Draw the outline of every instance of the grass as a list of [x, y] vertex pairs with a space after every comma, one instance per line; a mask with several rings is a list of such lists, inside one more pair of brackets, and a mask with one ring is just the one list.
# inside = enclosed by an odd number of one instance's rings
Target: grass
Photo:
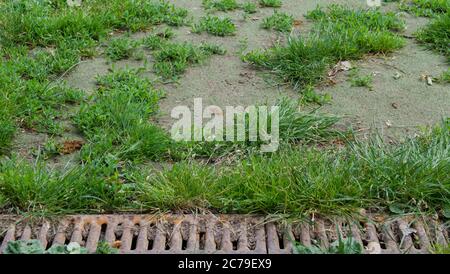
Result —
[[282, 1], [280, 0], [259, 0], [259, 3], [261, 7], [271, 7], [278, 8], [282, 6]]
[[138, 45], [139, 44], [135, 41], [134, 41], [127, 37], [120, 37], [122, 38], [118, 38], [112, 39], [108, 46], [106, 50], [106, 54], [112, 61], [116, 61], [124, 59], [126, 59], [132, 56], [136, 49]]
[[226, 17], [227, 18], [220, 18], [216, 16], [211, 16], [210, 15], [201, 18], [199, 23], [193, 25], [191, 30], [195, 33], [200, 33], [205, 31], [213, 35], [220, 36], [227, 36], [234, 35], [236, 30], [236, 26], [235, 25], [230, 18]]
[[[299, 104], [283, 96], [276, 105], [279, 109], [279, 141], [282, 146], [292, 144], [300, 144], [304, 145], [313, 144], [324, 144], [333, 140], [346, 138], [345, 133], [336, 129], [335, 126], [339, 121], [339, 117], [321, 114], [314, 111], [306, 112], [299, 109]], [[241, 122], [244, 126], [245, 132], [245, 141], [234, 141], [192, 142], [181, 143], [180, 150], [185, 154], [181, 159], [194, 157], [212, 160], [222, 159], [231, 156], [237, 156], [238, 159], [261, 150], [261, 145], [271, 143], [258, 137], [256, 141], [250, 141], [249, 134], [250, 129], [249, 122], [249, 115], [246, 113], [244, 123], [238, 115], [234, 116], [235, 129], [234, 134], [236, 138], [237, 127]], [[267, 125], [271, 125], [272, 114], [269, 112], [267, 118]], [[224, 129], [224, 135], [226, 136], [228, 130]], [[262, 119], [257, 114], [257, 120]], [[271, 134], [271, 128], [269, 128], [269, 134]]]
[[84, 146], [81, 152], [84, 159], [89, 161], [106, 153], [111, 155], [118, 159], [160, 159], [166, 156], [171, 144], [169, 137], [159, 128], [148, 122], [150, 115], [156, 112], [158, 100], [162, 96], [162, 92], [154, 88], [150, 81], [139, 77], [137, 70], [118, 70], [98, 79], [99, 89], [90, 101], [82, 104], [79, 112], [75, 118], [76, 124], [90, 143]]
[[434, 18], [427, 26], [420, 30], [416, 34], [417, 40], [425, 44], [429, 48], [437, 52], [442, 54], [447, 57], [447, 61], [450, 62], [450, 49], [449, 45], [450, 41], [450, 11]]
[[[449, 207], [449, 121], [420, 137], [395, 145], [388, 145], [377, 138], [365, 144], [353, 141], [339, 147], [331, 146], [333, 142], [343, 143], [346, 134], [337, 129], [338, 118], [300, 110], [298, 104], [288, 100], [280, 100], [280, 151], [264, 155], [256, 149], [263, 141], [234, 143], [207, 142], [201, 143], [176, 143], [161, 129], [150, 121], [158, 110], [158, 101], [165, 94], [147, 79], [140, 76], [141, 70], [117, 70], [97, 79], [98, 88], [89, 97], [81, 91], [66, 86], [60, 79], [83, 59], [96, 55], [97, 46], [107, 41], [111, 32], [138, 31], [163, 23], [173, 26], [186, 24], [187, 12], [162, 1], [127, 0], [106, 2], [94, 0], [83, 2], [82, 8], [68, 8], [63, 1], [10, 1], [0, 4], [0, 38], [1, 43], [0, 84], [0, 152], [4, 154], [0, 159], [0, 211], [10, 213], [34, 213], [42, 215], [78, 213], [145, 212], [153, 210], [206, 209], [223, 213], [264, 213], [298, 215], [313, 213], [351, 213], [362, 207], [383, 210], [394, 208], [407, 212], [428, 211], [440, 213]], [[335, 6], [327, 11], [317, 9], [308, 15], [315, 22], [312, 32], [305, 37], [292, 37], [288, 43], [263, 52], [253, 52], [244, 59], [272, 71], [286, 81], [306, 89], [302, 100], [319, 103], [326, 99], [318, 96], [310, 86], [321, 80], [327, 68], [339, 60], [360, 58], [363, 54], [388, 53], [402, 46], [402, 39], [395, 34], [404, 25], [392, 14], [383, 14], [379, 11], [355, 11]], [[44, 160], [59, 152], [58, 145], [52, 137], [32, 163], [8, 151], [15, 133], [19, 129], [56, 135], [64, 131], [61, 121], [73, 119], [86, 141], [73, 165], [52, 169]], [[166, 77], [175, 78], [189, 65], [197, 63], [214, 54], [225, 54], [223, 47], [211, 44], [178, 44], [170, 42], [173, 32], [166, 30], [149, 36], [142, 40], [143, 45], [152, 50], [156, 61], [155, 70]], [[206, 16], [193, 29], [219, 35], [232, 35], [236, 28], [230, 19]], [[111, 40], [110, 58], [127, 58], [133, 50], [125, 41]], [[159, 171], [148, 169], [148, 161], [167, 161], [173, 164], [172, 168]], [[218, 165], [202, 165], [203, 157], [216, 158]], [[239, 160], [218, 164], [227, 157]], [[69, 108], [77, 111], [73, 118], [68, 112]]]
[[257, 12], [257, 7], [255, 3], [251, 2], [246, 2], [242, 4], [242, 9], [243, 9], [245, 13], [252, 14]]
[[413, 1], [403, 2], [400, 5], [400, 9], [405, 10], [414, 14], [420, 16], [432, 17], [438, 14], [448, 13], [450, 10], [450, 3], [446, 0], [411, 0]]
[[351, 85], [353, 87], [365, 87], [372, 91], [373, 88], [373, 75], [371, 74], [363, 75], [359, 75], [359, 71], [356, 69], [354, 69], [349, 73]]
[[362, 207], [384, 209], [401, 206], [404, 212], [439, 212], [450, 205], [450, 187], [448, 177], [449, 169], [450, 125], [448, 120], [440, 126], [418, 138], [408, 139], [403, 143], [395, 145], [384, 144], [379, 138], [366, 143], [352, 143], [339, 149], [306, 147], [285, 148], [269, 157], [255, 154], [231, 166], [217, 167], [186, 162], [175, 163], [172, 168], [158, 172], [128, 169], [126, 164], [113, 168], [109, 166], [100, 166], [95, 162], [61, 172], [50, 170], [41, 164], [33, 165], [14, 159], [3, 159], [0, 166], [0, 195], [6, 198], [3, 208], [16, 211], [59, 212], [104, 212], [133, 209], [137, 211], [148, 209], [170, 210], [204, 208], [223, 212], [288, 214], [294, 216], [313, 213], [353, 213]]
[[[82, 8], [71, 8], [63, 1], [31, 1], [20, 0], [1, 2], [0, 7], [0, 27], [0, 58], [0, 92], [4, 95], [0, 99], [1, 113], [0, 124], [0, 153], [5, 154], [9, 152], [12, 139], [19, 128], [30, 131], [59, 135], [65, 130], [60, 122], [67, 106], [80, 103], [83, 93], [62, 84], [61, 77], [80, 62], [82, 58], [88, 58], [97, 54], [96, 49], [99, 44], [108, 38], [110, 33], [117, 30], [134, 32], [147, 29], [153, 25], [165, 23], [169, 25], [182, 25], [186, 23], [187, 10], [177, 8], [163, 1], [129, 0], [121, 1], [115, 0], [106, 2], [97, 0], [83, 2]], [[123, 53], [127, 54], [127, 45], [117, 51], [110, 51], [113, 58]]]
[[200, 63], [201, 61], [214, 54], [218, 54], [222, 55], [227, 52], [219, 46], [211, 44], [203, 44], [199, 46], [195, 46], [189, 43], [164, 43], [154, 54], [155, 61], [154, 68], [156, 73], [166, 79], [175, 79], [187, 69], [188, 65], [193, 64]]
[[307, 17], [314, 22], [313, 31], [304, 37], [290, 37], [286, 45], [276, 45], [272, 48], [263, 51], [259, 50], [253, 51], [243, 56], [243, 60], [259, 68], [269, 70], [285, 82], [291, 83], [295, 89], [301, 90], [307, 86], [316, 84], [323, 79], [328, 68], [341, 60], [350, 60], [360, 58], [366, 54], [388, 53], [400, 48], [404, 45], [404, 39], [393, 33], [404, 28], [404, 23], [392, 13], [383, 14], [378, 10], [360, 10], [354, 11], [343, 6], [331, 5], [326, 12], [321, 7], [308, 13]]
[[276, 12], [275, 10], [274, 14], [268, 17], [263, 19], [262, 27], [265, 29], [271, 29], [276, 30], [282, 32], [290, 32], [292, 28], [292, 26], [294, 22], [294, 18], [292, 16], [282, 12]]
[[240, 6], [236, 0], [203, 0], [202, 3], [203, 7], [206, 9], [213, 9], [221, 11], [229, 11], [238, 9]]
[[328, 103], [332, 100], [331, 95], [327, 94], [322, 94], [324, 95], [319, 94], [315, 91], [313, 86], [307, 86], [303, 91], [300, 100], [300, 105], [305, 105], [313, 103], [314, 104], [323, 105]]

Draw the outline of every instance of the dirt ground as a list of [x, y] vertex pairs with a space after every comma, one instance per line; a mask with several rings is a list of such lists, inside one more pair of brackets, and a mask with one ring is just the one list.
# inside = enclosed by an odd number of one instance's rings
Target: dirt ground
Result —
[[[360, 74], [373, 74], [373, 91], [363, 87], [351, 87], [348, 77], [345, 73], [338, 75], [336, 85], [318, 88], [320, 92], [332, 95], [331, 103], [321, 107], [319, 111], [343, 116], [343, 121], [361, 132], [369, 132], [374, 129], [396, 139], [415, 132], [418, 126], [429, 125], [439, 122], [443, 117], [450, 115], [450, 90], [447, 85], [435, 84], [431, 86], [421, 79], [421, 75], [439, 76], [447, 67], [444, 57], [427, 50], [417, 43], [412, 36], [415, 30], [427, 23], [428, 19], [414, 17], [396, 9], [395, 3], [383, 7], [387, 10], [394, 10], [407, 21], [407, 29], [404, 33], [407, 43], [404, 48], [389, 56], [368, 57], [351, 65], [360, 68]], [[262, 19], [274, 13], [272, 8], [258, 8], [258, 12], [244, 19], [242, 11], [227, 12], [226, 15], [232, 18], [237, 27], [237, 35], [228, 37], [218, 37], [206, 34], [195, 34], [190, 32], [190, 27], [173, 28], [175, 35], [174, 41], [189, 41], [193, 43], [209, 42], [221, 45], [228, 50], [225, 56], [213, 56], [201, 64], [189, 67], [176, 83], [162, 84], [167, 96], [160, 101], [160, 111], [157, 120], [162, 127], [169, 128], [174, 121], [170, 117], [170, 111], [174, 106], [185, 105], [192, 107], [194, 98], [202, 98], [204, 106], [210, 105], [227, 106], [244, 106], [268, 103], [272, 103], [283, 94], [295, 98], [299, 95], [288, 86], [276, 84], [272, 81], [268, 81], [263, 72], [255, 70], [240, 60], [239, 53], [242, 49], [249, 50], [271, 47], [278, 39], [284, 39], [282, 35], [274, 31], [263, 30], [260, 26]], [[153, 59], [148, 51], [146, 57], [143, 61], [128, 60], [111, 63], [103, 57], [83, 61], [68, 74], [65, 79], [69, 85], [83, 89], [89, 94], [95, 89], [95, 76], [106, 74], [112, 67], [140, 67], [147, 64], [146, 76], [152, 79], [156, 77], [151, 71]], [[300, 33], [307, 32], [309, 25], [303, 14], [319, 5], [325, 6], [332, 3], [343, 3], [357, 7], [366, 5], [364, 1], [338, 1], [284, 0], [281, 10], [294, 16], [301, 23], [294, 31]], [[18, 136], [15, 145], [24, 151], [41, 143], [48, 137], [39, 135], [25, 133]], [[187, 8], [195, 21], [206, 13], [199, 0], [172, 0], [176, 5]], [[136, 33], [133, 37], [138, 38], [143, 37], [146, 33]], [[76, 132], [69, 131], [69, 136], [77, 136]], [[225, 14], [218, 11], [217, 15]], [[394, 75], [400, 76], [395, 80]]]

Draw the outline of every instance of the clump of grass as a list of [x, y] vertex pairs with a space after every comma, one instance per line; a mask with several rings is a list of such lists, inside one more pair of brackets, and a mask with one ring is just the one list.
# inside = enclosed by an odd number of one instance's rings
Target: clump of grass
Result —
[[[143, 208], [158, 208], [162, 210], [192, 209], [199, 208], [215, 210], [225, 213], [262, 213], [285, 214], [296, 216], [313, 213], [330, 214], [354, 213], [358, 208], [371, 208], [386, 209], [399, 204], [404, 212], [439, 212], [450, 205], [448, 175], [450, 171], [449, 157], [450, 149], [450, 121], [447, 120], [438, 127], [416, 138], [409, 139], [400, 144], [390, 145], [377, 138], [365, 143], [351, 143], [341, 148], [287, 147], [269, 157], [256, 154], [234, 164], [217, 167], [184, 161], [174, 164], [172, 168], [157, 172], [141, 170], [128, 170], [126, 162], [117, 163], [113, 166], [93, 162], [63, 172], [51, 171], [39, 162], [35, 165], [15, 159], [3, 158], [0, 163], [0, 197], [6, 197], [3, 202], [3, 209], [44, 213], [72, 213], [109, 212], [113, 210], [139, 210]], [[112, 162], [111, 157], [106, 157], [105, 161]]]
[[373, 88], [373, 75], [371, 74], [363, 75], [359, 75], [359, 71], [357, 69], [353, 69], [350, 74], [350, 78], [351, 86], [354, 87], [365, 87], [372, 91]]
[[438, 77], [437, 82], [442, 83], [450, 83], [450, 68], [448, 68], [447, 71], [444, 72]]
[[236, 30], [236, 26], [235, 25], [230, 18], [220, 18], [216, 16], [207, 16], [202, 18], [198, 24], [193, 25], [192, 30], [195, 33], [199, 33], [205, 31], [211, 34], [218, 36], [227, 36], [234, 35]]
[[147, 48], [153, 50], [157, 49], [161, 49], [161, 48], [166, 41], [170, 39], [174, 36], [174, 32], [170, 29], [168, 28], [163, 31], [158, 33], [149, 35], [143, 39], [142, 44]]
[[246, 2], [242, 4], [242, 8], [245, 13], [252, 14], [257, 12], [257, 7], [255, 3], [251, 2]]
[[[334, 128], [335, 124], [340, 120], [335, 116], [322, 115], [314, 111], [310, 112], [304, 112], [299, 110], [299, 104], [284, 97], [278, 101], [276, 105], [279, 111], [279, 141], [281, 145], [292, 144], [301, 144], [324, 143], [334, 139], [343, 138], [344, 133]], [[243, 124], [245, 132], [245, 139], [241, 141], [224, 141], [194, 142], [181, 143], [185, 148], [181, 151], [188, 154], [179, 158], [185, 158], [194, 155], [197, 157], [207, 157], [211, 159], [220, 158], [228, 155], [235, 154], [247, 155], [259, 150], [261, 146], [271, 142], [263, 140], [259, 137], [255, 140], [250, 140], [250, 126], [249, 122], [250, 118], [249, 113], [243, 113], [242, 116], [234, 115], [234, 132], [236, 136], [238, 124]], [[267, 125], [271, 126], [272, 114], [269, 110], [267, 117]], [[259, 112], [256, 112], [257, 120], [260, 120]], [[224, 137], [227, 133], [227, 129], [224, 129]]]
[[159, 48], [159, 50], [154, 53], [155, 61], [154, 68], [156, 73], [167, 79], [176, 79], [178, 75], [182, 74], [190, 64], [194, 64], [199, 63], [211, 55], [216, 54], [225, 55], [225, 50], [219, 46], [211, 44], [203, 44], [199, 46], [195, 46], [189, 43], [165, 43], [164, 46]]
[[[114, 30], [131, 31], [145, 30], [152, 25], [164, 23], [171, 25], [186, 24], [187, 10], [178, 8], [164, 1], [130, 0], [114, 0], [105, 2], [99, 0], [85, 1], [81, 8], [70, 7], [63, 1], [33, 1], [20, 0], [3, 2], [0, 6], [0, 27], [0, 93], [5, 96], [0, 96], [0, 153], [6, 153], [17, 128], [52, 134], [62, 134], [63, 128], [59, 122], [65, 105], [79, 102], [83, 93], [62, 85], [61, 76], [75, 66], [84, 57], [91, 57], [95, 55], [98, 44]], [[136, 58], [143, 56], [136, 53]]]
[[157, 104], [162, 92], [154, 88], [150, 81], [139, 77], [137, 70], [118, 70], [98, 79], [99, 89], [92, 99], [92, 103], [83, 103], [75, 119], [76, 124], [86, 137], [90, 144], [83, 146], [82, 153], [84, 158], [97, 157], [109, 153], [121, 159], [130, 158], [136, 160], [142, 158], [155, 159], [167, 156], [170, 140], [163, 131], [149, 122], [149, 118], [157, 109]]
[[278, 8], [282, 6], [282, 1], [280, 0], [259, 0], [259, 3], [261, 7], [271, 7]]
[[203, 7], [205, 7], [205, 9], [214, 9], [222, 11], [229, 11], [238, 9], [240, 5], [238, 4], [236, 0], [203, 0], [202, 3]]
[[322, 80], [328, 68], [341, 60], [348, 60], [361, 58], [365, 54], [388, 53], [404, 46], [404, 39], [392, 32], [400, 29], [405, 25], [392, 13], [383, 14], [378, 10], [359, 10], [355, 11], [342, 6], [333, 5], [326, 11], [318, 8], [307, 15], [314, 23], [313, 30], [305, 37], [290, 37], [286, 45], [276, 45], [272, 48], [264, 51], [259, 50], [253, 51], [243, 56], [243, 60], [259, 68], [268, 69], [284, 81], [292, 84], [295, 88], [300, 90], [309, 85], [313, 85]]
[[139, 44], [135, 41], [134, 41], [127, 37], [119, 37], [121, 38], [116, 38], [111, 41], [108, 46], [106, 50], [106, 54], [112, 61], [116, 61], [124, 59], [126, 59], [132, 56], [136, 49], [138, 45]]
[[294, 19], [292, 16], [282, 12], [274, 12], [274, 14], [269, 17], [265, 18], [264, 19], [262, 25], [263, 29], [273, 29], [282, 32], [289, 32], [292, 28], [292, 24], [293, 26]]
[[417, 32], [416, 36], [419, 41], [425, 44], [429, 48], [446, 56], [448, 61], [450, 62], [450, 46], [449, 48], [450, 40], [450, 12], [440, 15], [435, 18], [426, 26], [422, 29]]
[[411, 0], [413, 1], [403, 2], [400, 5], [400, 9], [405, 10], [414, 14], [417, 16], [421, 16], [432, 17], [439, 14], [448, 13], [450, 10], [450, 5], [449, 1], [445, 0]]

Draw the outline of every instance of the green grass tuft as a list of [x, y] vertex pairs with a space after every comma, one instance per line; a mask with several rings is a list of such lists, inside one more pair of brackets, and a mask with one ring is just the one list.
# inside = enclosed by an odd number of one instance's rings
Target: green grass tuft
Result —
[[292, 16], [282, 12], [274, 12], [274, 14], [269, 17], [265, 18], [264, 19], [262, 25], [263, 29], [273, 29], [282, 32], [289, 32], [291, 31], [294, 20]]
[[242, 4], [242, 9], [243, 9], [245, 13], [252, 14], [257, 12], [257, 7], [255, 3], [251, 2], [246, 2]]
[[112, 39], [112, 40], [109, 44], [106, 50], [106, 54], [112, 61], [116, 61], [124, 59], [126, 59], [132, 56], [136, 49], [138, 45], [139, 44], [135, 41], [134, 41], [127, 37], [120, 37], [122, 38], [118, 38]]
[[418, 40], [426, 45], [427, 47], [440, 53], [447, 57], [448, 62], [450, 62], [450, 12], [436, 17], [425, 27], [417, 32], [416, 35]]
[[314, 21], [313, 31], [304, 37], [290, 37], [286, 45], [277, 45], [265, 51], [257, 50], [243, 56], [243, 60], [254, 65], [255, 67], [269, 70], [284, 81], [292, 84], [295, 88], [300, 90], [309, 85], [314, 85], [323, 79], [328, 68], [341, 60], [348, 60], [361, 58], [365, 54], [388, 53], [400, 48], [404, 45], [404, 39], [392, 32], [403, 28], [404, 24], [392, 13], [384, 14], [377, 10], [361, 10], [355, 11], [341, 6], [333, 5], [326, 11], [319, 8], [309, 13], [307, 17]]
[[213, 9], [221, 11], [229, 11], [238, 9], [240, 6], [236, 0], [203, 0], [202, 3], [203, 7], [206, 9]]
[[236, 30], [236, 26], [235, 25], [230, 18], [220, 18], [216, 16], [207, 16], [202, 18], [198, 24], [193, 25], [192, 30], [195, 33], [199, 33], [205, 31], [211, 34], [218, 36], [227, 36], [234, 35]]
[[259, 3], [261, 7], [271, 7], [278, 8], [282, 6], [282, 1], [280, 0], [259, 0]]

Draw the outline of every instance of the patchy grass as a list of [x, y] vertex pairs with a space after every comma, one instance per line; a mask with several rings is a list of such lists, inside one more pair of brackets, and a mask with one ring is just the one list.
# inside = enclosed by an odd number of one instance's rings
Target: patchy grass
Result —
[[0, 91], [4, 96], [0, 97], [1, 112], [0, 125], [0, 153], [7, 153], [13, 137], [18, 128], [55, 135], [62, 133], [63, 129], [60, 123], [61, 113], [65, 105], [79, 103], [83, 92], [61, 85], [60, 77], [80, 62], [81, 58], [93, 57], [96, 53], [96, 47], [115, 30], [129, 31], [133, 32], [146, 29], [153, 25], [164, 23], [171, 25], [186, 24], [187, 10], [179, 9], [164, 1], [130, 0], [115, 0], [106, 2], [98, 0], [84, 1], [81, 8], [71, 8], [63, 1], [31, 1], [19, 0], [2, 2], [0, 6], [0, 44]]
[[318, 8], [308, 14], [308, 18], [314, 21], [313, 31], [304, 37], [290, 37], [286, 45], [277, 45], [265, 51], [257, 50], [244, 55], [242, 59], [258, 68], [268, 69], [284, 81], [290, 83], [297, 89], [302, 89], [306, 86], [315, 84], [323, 79], [326, 70], [340, 60], [359, 59], [365, 54], [388, 53], [400, 48], [404, 45], [404, 39], [392, 32], [402, 29], [405, 25], [392, 13], [384, 14], [377, 10], [361, 10], [355, 11], [342, 6], [333, 5], [326, 11]]
[[278, 8], [282, 6], [282, 1], [280, 0], [259, 0], [259, 3], [261, 7], [271, 7]]
[[174, 32], [170, 28], [166, 28], [164, 31], [156, 33], [157, 34], [151, 34], [144, 38], [143, 37], [142, 43], [145, 47], [151, 50], [160, 49], [165, 42], [170, 39], [174, 37]]
[[450, 46], [449, 48], [450, 40], [450, 12], [440, 15], [433, 19], [427, 26], [420, 30], [416, 34], [417, 40], [425, 44], [427, 47], [440, 53], [447, 57], [448, 62], [450, 62]]
[[138, 71], [132, 70], [118, 70], [98, 79], [99, 89], [89, 103], [83, 103], [75, 119], [77, 125], [89, 142], [82, 150], [83, 157], [87, 160], [92, 160], [92, 157], [99, 157], [107, 153], [119, 159], [129, 158], [134, 160], [145, 159], [160, 159], [167, 156], [171, 141], [167, 135], [159, 128], [149, 123], [149, 116], [157, 110], [157, 103], [163, 92], [155, 89], [150, 81], [138, 76]]
[[154, 53], [155, 62], [154, 67], [155, 72], [166, 79], [175, 79], [186, 70], [189, 65], [199, 63], [211, 55], [216, 54], [224, 55], [226, 51], [219, 46], [210, 44], [204, 44], [197, 46], [187, 43], [177, 44], [179, 43], [163, 43], [164, 46], [160, 46], [159, 50]]
[[205, 31], [213, 35], [220, 36], [227, 36], [234, 35], [236, 30], [236, 26], [235, 25], [230, 18], [226, 17], [227, 18], [220, 18], [216, 16], [207, 16], [201, 18], [199, 23], [192, 26], [192, 31], [195, 33], [199, 33]]
[[[279, 142], [281, 146], [292, 144], [300, 144], [304, 145], [326, 143], [333, 140], [346, 138], [345, 134], [334, 127], [339, 120], [339, 117], [320, 114], [315, 111], [307, 112], [299, 110], [299, 104], [283, 96], [276, 104], [279, 110]], [[250, 136], [249, 115], [247, 114], [241, 116], [235, 115], [234, 120], [235, 126], [234, 133], [239, 125], [243, 125], [245, 130], [245, 141], [222, 141], [196, 142], [191, 142], [181, 143], [181, 147], [185, 147], [183, 153], [186, 154], [180, 158], [200, 157], [214, 160], [232, 155], [243, 156], [248, 155], [260, 151], [261, 145], [268, 144], [271, 142], [264, 140], [259, 137], [255, 140], [250, 140]], [[267, 125], [271, 126], [272, 114], [270, 111], [267, 117]], [[224, 129], [224, 135], [226, 136], [228, 130]], [[257, 113], [257, 120], [261, 119]], [[241, 120], [245, 117], [245, 121]]]
[[359, 70], [355, 69], [353, 69], [350, 73], [349, 75], [352, 88], [353, 87], [365, 87], [369, 89], [369, 90], [373, 90], [373, 76], [372, 74], [362, 75], [359, 74]]
[[120, 37], [122, 38], [118, 38], [112, 39], [107, 48], [105, 52], [108, 57], [113, 61], [116, 61], [129, 58], [134, 54], [139, 44], [135, 41], [127, 37]]
[[221, 11], [229, 11], [238, 9], [240, 6], [236, 0], [203, 0], [202, 3], [203, 7], [206, 9], [213, 9]]
[[265, 18], [264, 19], [262, 25], [263, 29], [271, 29], [276, 30], [282, 32], [289, 32], [291, 31], [294, 20], [292, 16], [282, 12], [279, 12], [275, 11], [274, 14], [269, 17]]
[[108, 165], [101, 165], [96, 161], [62, 172], [52, 171], [41, 164], [33, 165], [14, 159], [2, 159], [0, 166], [0, 196], [5, 197], [3, 209], [50, 213], [87, 212], [104, 212], [133, 209], [137, 211], [144, 209], [185, 210], [199, 208], [217, 210], [222, 212], [290, 214], [296, 216], [313, 213], [353, 213], [362, 207], [383, 209], [394, 208], [403, 212], [439, 212], [450, 205], [450, 187], [448, 177], [450, 165], [450, 125], [448, 120], [440, 126], [418, 138], [410, 139], [398, 145], [385, 144], [379, 139], [374, 139], [367, 143], [352, 143], [339, 149], [305, 147], [285, 148], [269, 157], [255, 154], [231, 166], [217, 167], [186, 162], [176, 163], [172, 168], [157, 173], [129, 168], [126, 162], [115, 163], [112, 157], [105, 154]]
[[407, 1], [400, 3], [400, 9], [405, 10], [414, 14], [420, 16], [432, 17], [438, 14], [448, 13], [450, 10], [450, 4], [448, 0], [413, 0], [411, 1]]
[[313, 86], [306, 86], [301, 95], [300, 101], [300, 105], [305, 105], [313, 103], [314, 104], [323, 105], [328, 103], [332, 100], [331, 95], [327, 94], [322, 94], [324, 95], [319, 94], [315, 91]]
[[245, 13], [252, 14], [257, 12], [257, 7], [255, 3], [251, 2], [246, 2], [242, 4], [242, 8]]

